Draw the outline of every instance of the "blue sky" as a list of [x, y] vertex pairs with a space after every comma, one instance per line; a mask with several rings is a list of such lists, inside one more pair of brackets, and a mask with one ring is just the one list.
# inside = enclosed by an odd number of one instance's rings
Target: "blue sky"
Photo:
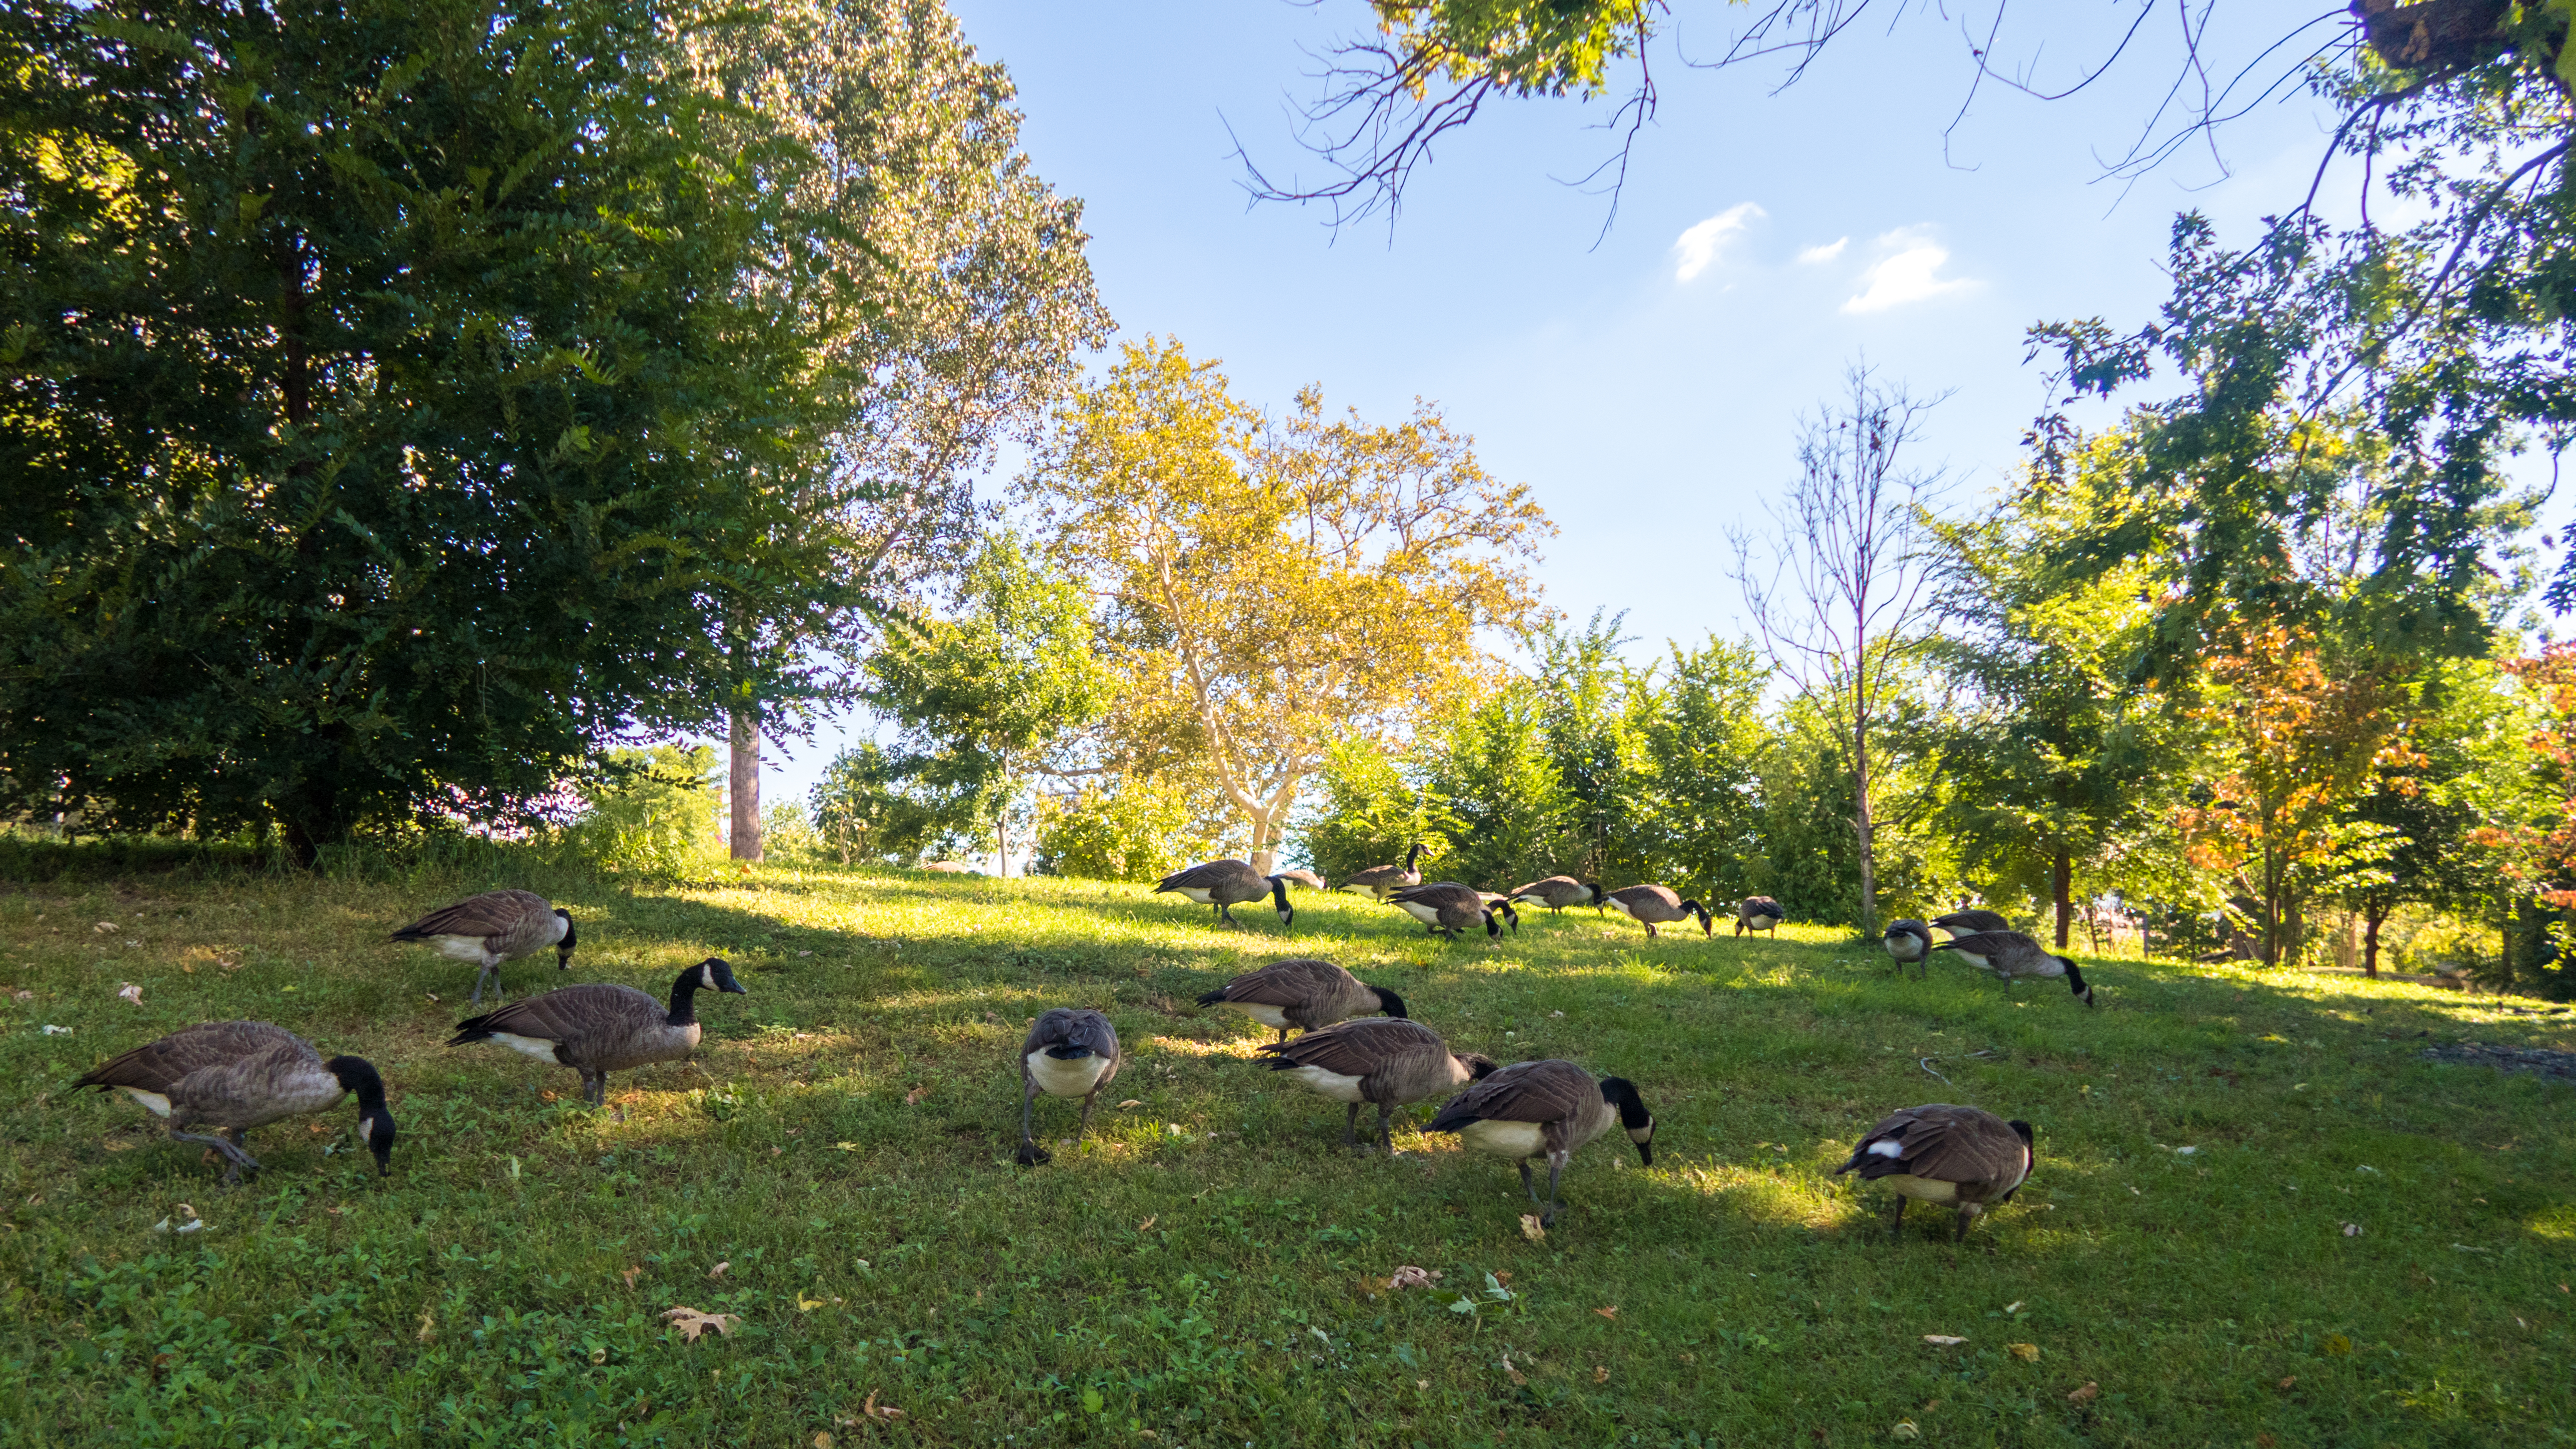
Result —
[[[2043, 103], [1990, 87], [1944, 140], [1972, 79], [1953, 21], [1923, 6], [1893, 29], [1850, 32], [1796, 87], [1771, 95], [1777, 71], [1693, 69], [1680, 61], [1720, 50], [1742, 7], [1678, 0], [1679, 24], [1656, 57], [1663, 106], [1638, 143], [1615, 223], [1604, 237], [1607, 200], [1563, 184], [1608, 154], [1607, 103], [1513, 103], [1446, 140], [1397, 220], [1332, 233], [1320, 208], [1247, 207], [1235, 137], [1272, 173], [1320, 174], [1291, 136], [1308, 54], [1368, 24], [1362, 4], [1239, 0], [1071, 5], [1058, 0], [949, 0], [974, 46], [1010, 67], [1026, 117], [1022, 140], [1041, 176], [1085, 202], [1093, 268], [1122, 335], [1175, 334], [1197, 355], [1219, 357], [1240, 397], [1280, 408], [1308, 381], [1373, 418], [1396, 419], [1420, 396], [1437, 402], [1498, 476], [1527, 483], [1560, 527], [1539, 572], [1552, 604], [1573, 617], [1623, 609], [1641, 647], [1741, 630], [1740, 604], [1723, 568], [1728, 524], [1761, 525], [1765, 499], [1789, 479], [1796, 422], [1861, 358], [1917, 392], [1951, 394], [1931, 415], [1920, 462], [1947, 469], [1963, 506], [1998, 485], [2043, 394], [2021, 340], [2031, 322], [2100, 314], [2124, 328], [2149, 319], [2167, 291], [2162, 262], [2174, 212], [2197, 207], [2241, 240], [2262, 214], [2296, 205], [2327, 142], [2323, 110], [2300, 93], [2221, 132], [2222, 167], [2203, 146], [2129, 186], [2099, 179], [2170, 82], [2172, 46], [2150, 31], [2131, 63], [2074, 100]], [[2035, 9], [1999, 53], [2038, 57], [2040, 78], [2061, 82], [2107, 51], [2137, 10], [2133, 0], [2063, 18]], [[802, 796], [848, 726], [773, 753], [765, 793]], [[2238, 6], [2219, 13], [2247, 29], [2211, 49], [2308, 18], [2302, 7]]]

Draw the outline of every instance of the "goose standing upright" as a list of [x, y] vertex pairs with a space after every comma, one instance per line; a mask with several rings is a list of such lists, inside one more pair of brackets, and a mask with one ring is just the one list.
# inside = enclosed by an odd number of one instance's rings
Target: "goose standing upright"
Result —
[[2007, 1201], [2027, 1179], [2036, 1163], [2032, 1124], [2017, 1120], [2008, 1122], [1980, 1109], [1936, 1103], [1895, 1112], [1872, 1127], [1835, 1175], [1857, 1171], [1865, 1181], [1884, 1181], [1898, 1192], [1891, 1225], [1892, 1236], [1901, 1238], [1903, 1218], [1908, 1201], [1919, 1199], [1956, 1208], [1956, 1241], [1963, 1241], [1978, 1214]]
[[1482, 924], [1489, 939], [1500, 935], [1505, 920], [1516, 935], [1517, 911], [1506, 901], [1489, 902], [1485, 894], [1459, 882], [1439, 882], [1405, 888], [1390, 893], [1387, 901], [1425, 924], [1427, 934], [1440, 934], [1454, 940], [1459, 932]]
[[434, 945], [443, 956], [480, 965], [471, 1001], [478, 1005], [486, 983], [495, 979], [501, 964], [552, 946], [557, 952], [559, 970], [567, 969], [577, 943], [577, 932], [568, 911], [551, 906], [547, 898], [525, 890], [505, 889], [482, 893], [434, 911], [392, 932], [391, 940]]
[[1575, 877], [1558, 875], [1531, 882], [1515, 888], [1505, 898], [1512, 900], [1533, 899], [1558, 914], [1567, 906], [1590, 905], [1598, 911], [1605, 906], [1605, 895], [1599, 883], [1578, 881]]
[[1116, 1076], [1123, 1057], [1114, 1028], [1105, 1015], [1092, 1009], [1057, 1007], [1044, 1012], [1031, 1027], [1020, 1052], [1020, 1068], [1024, 1091], [1022, 1134], [1016, 1161], [1027, 1167], [1051, 1162], [1051, 1155], [1038, 1145], [1033, 1135], [1033, 1101], [1038, 1094], [1081, 1099], [1082, 1109], [1074, 1145], [1080, 1146], [1098, 1092]]
[[1396, 993], [1360, 981], [1342, 967], [1321, 960], [1295, 959], [1278, 962], [1238, 976], [1197, 998], [1199, 1005], [1234, 1010], [1278, 1031], [1282, 1042], [1291, 1027], [1312, 1032], [1352, 1017], [1381, 1011], [1396, 1019], [1407, 1016], [1406, 1005]]
[[2072, 994], [2089, 1007], [2095, 1006], [2095, 994], [2073, 959], [2048, 953], [2035, 939], [2017, 931], [2003, 930], [1960, 935], [1931, 948], [1935, 951], [1949, 951], [2002, 979], [2007, 996], [2014, 979], [2065, 979]]
[[1391, 1153], [1391, 1124], [1393, 1111], [1482, 1079], [1497, 1069], [1492, 1059], [1476, 1053], [1452, 1053], [1436, 1031], [1419, 1023], [1399, 1018], [1360, 1018], [1256, 1048], [1257, 1053], [1271, 1057], [1271, 1070], [1290, 1072], [1295, 1080], [1318, 1094], [1347, 1104], [1344, 1146], [1357, 1147], [1356, 1118], [1361, 1103], [1375, 1103], [1379, 1117], [1379, 1145]]
[[1908, 963], [1917, 966], [1919, 974], [1928, 974], [1927, 959], [1933, 944], [1925, 922], [1912, 919], [1901, 919], [1891, 923], [1883, 934], [1882, 940], [1887, 953], [1897, 964], [1900, 974]]
[[725, 960], [711, 957], [677, 974], [666, 1006], [633, 987], [606, 982], [558, 988], [458, 1023], [449, 1047], [495, 1041], [534, 1058], [574, 1068], [580, 1075], [587, 1104], [602, 1105], [607, 1074], [689, 1057], [703, 1037], [694, 1009], [694, 994], [701, 989], [747, 995]]
[[1384, 903], [1393, 891], [1420, 884], [1421, 879], [1417, 864], [1423, 846], [1418, 840], [1409, 845], [1403, 865], [1380, 865], [1359, 871], [1344, 881], [1338, 889], [1369, 896], [1378, 903]]
[[1684, 899], [1676, 892], [1662, 885], [1641, 884], [1608, 893], [1603, 902], [1645, 927], [1651, 941], [1658, 938], [1658, 926], [1696, 917], [1703, 929], [1704, 939], [1713, 932], [1713, 920], [1710, 913], [1694, 899]]
[[[1424, 1131], [1454, 1133], [1466, 1147], [1517, 1160], [1525, 1192], [1542, 1207], [1541, 1226], [1550, 1226], [1564, 1205], [1558, 1198], [1559, 1178], [1572, 1154], [1616, 1123], [1623, 1126], [1645, 1165], [1652, 1166], [1653, 1119], [1633, 1084], [1617, 1076], [1596, 1081], [1582, 1067], [1560, 1059], [1518, 1063], [1494, 1071], [1445, 1104]], [[1529, 1159], [1544, 1156], [1549, 1164], [1549, 1196], [1542, 1202], [1533, 1186]]]
[[[237, 1182], [243, 1170], [258, 1171], [259, 1163], [246, 1151], [246, 1131], [284, 1118], [321, 1112], [355, 1092], [359, 1114], [359, 1133], [385, 1176], [396, 1132], [379, 1072], [365, 1059], [343, 1055], [324, 1060], [310, 1044], [272, 1024], [253, 1020], [195, 1025], [126, 1052], [85, 1074], [72, 1087], [119, 1091], [167, 1122], [171, 1139], [213, 1148], [227, 1159], [226, 1182]], [[216, 1135], [200, 1135], [181, 1130], [194, 1124], [215, 1127]]]
[[1750, 896], [1738, 904], [1734, 935], [1739, 938], [1749, 931], [1765, 932], [1775, 940], [1777, 927], [1785, 921], [1785, 914], [1775, 899], [1767, 896]]
[[1193, 866], [1165, 877], [1156, 885], [1154, 893], [1177, 893], [1194, 902], [1210, 906], [1226, 925], [1241, 925], [1231, 915], [1231, 906], [1257, 900], [1268, 893], [1284, 930], [1293, 924], [1294, 911], [1287, 893], [1287, 875], [1263, 875], [1248, 863], [1230, 858]]

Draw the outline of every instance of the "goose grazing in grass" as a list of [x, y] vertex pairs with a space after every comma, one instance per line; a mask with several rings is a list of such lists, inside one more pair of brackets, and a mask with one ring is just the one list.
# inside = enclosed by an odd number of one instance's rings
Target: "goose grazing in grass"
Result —
[[1954, 937], [1972, 934], [2009, 931], [2014, 929], [2011, 921], [2000, 913], [1980, 908], [1968, 908], [1933, 918], [1929, 924], [1946, 932]]
[[1286, 875], [1264, 875], [1242, 860], [1226, 859], [1193, 866], [1164, 878], [1155, 886], [1155, 893], [1175, 892], [1194, 902], [1212, 907], [1224, 924], [1241, 925], [1231, 915], [1231, 906], [1257, 900], [1269, 894], [1284, 930], [1293, 924], [1294, 911], [1289, 901]]
[[2094, 989], [2087, 984], [2073, 959], [2049, 953], [2032, 938], [2017, 931], [1999, 930], [1957, 936], [1932, 948], [1936, 951], [1949, 951], [2002, 979], [2008, 996], [2013, 980], [2064, 978], [2074, 996], [2091, 1008], [2095, 1003]]
[[1919, 974], [1928, 973], [1927, 961], [1932, 942], [1928, 927], [1921, 920], [1901, 919], [1891, 923], [1883, 934], [1882, 940], [1887, 953], [1898, 965], [1899, 971], [1908, 964], [1917, 965]]
[[1764, 932], [1776, 940], [1776, 928], [1785, 921], [1785, 914], [1775, 899], [1767, 896], [1752, 896], [1741, 901], [1737, 909], [1734, 935], [1739, 938], [1749, 931]]
[[1417, 866], [1422, 847], [1417, 840], [1409, 846], [1403, 865], [1380, 865], [1360, 871], [1345, 880], [1338, 889], [1369, 896], [1378, 903], [1384, 903], [1393, 891], [1420, 884], [1421, 879]]
[[500, 964], [552, 947], [557, 951], [559, 969], [567, 969], [578, 938], [570, 913], [552, 906], [545, 897], [523, 890], [505, 889], [482, 893], [434, 911], [392, 933], [391, 940], [434, 945], [442, 955], [480, 966], [471, 1001], [478, 1005], [487, 982], [495, 981]]
[[1324, 878], [1311, 870], [1298, 868], [1278, 871], [1273, 878], [1289, 882], [1314, 891], [1323, 892], [1329, 889]]
[[1835, 1175], [1857, 1171], [1865, 1181], [1883, 1181], [1897, 1192], [1891, 1235], [1900, 1238], [1906, 1205], [1916, 1198], [1956, 1209], [1956, 1241], [1963, 1241], [1978, 1214], [2008, 1201], [2029, 1176], [2035, 1164], [2033, 1130], [2029, 1122], [2004, 1120], [1973, 1107], [1936, 1104], [1904, 1109], [1873, 1125]]
[[[365, 1059], [343, 1055], [324, 1060], [309, 1043], [274, 1025], [253, 1020], [195, 1025], [122, 1054], [85, 1074], [74, 1086], [119, 1091], [167, 1122], [171, 1139], [212, 1148], [227, 1158], [226, 1182], [237, 1182], [244, 1170], [257, 1171], [260, 1164], [247, 1153], [246, 1131], [285, 1118], [322, 1112], [355, 1092], [359, 1114], [359, 1133], [385, 1176], [396, 1132], [379, 1072]], [[188, 1126], [214, 1127], [214, 1136], [186, 1132]]]
[[1605, 904], [1605, 894], [1599, 884], [1578, 881], [1575, 877], [1559, 875], [1528, 883], [1513, 889], [1505, 898], [1513, 901], [1534, 900], [1558, 914], [1568, 906], [1588, 905], [1600, 910]]
[[1482, 924], [1489, 939], [1501, 935], [1504, 921], [1517, 933], [1517, 912], [1510, 904], [1457, 882], [1439, 882], [1405, 888], [1389, 894], [1388, 901], [1426, 925], [1426, 932], [1454, 939], [1459, 933]]
[[1035, 1021], [1020, 1050], [1020, 1070], [1024, 1088], [1022, 1135], [1016, 1161], [1027, 1167], [1049, 1162], [1052, 1156], [1037, 1144], [1033, 1134], [1033, 1102], [1038, 1094], [1083, 1100], [1074, 1144], [1080, 1146], [1098, 1091], [1115, 1078], [1123, 1057], [1114, 1028], [1105, 1015], [1092, 1009], [1058, 1007], [1048, 1010]]
[[1651, 940], [1658, 939], [1658, 926], [1696, 917], [1703, 929], [1704, 939], [1713, 932], [1713, 920], [1710, 913], [1695, 900], [1683, 898], [1668, 887], [1644, 883], [1608, 893], [1603, 899], [1605, 904], [1644, 926]]
[[602, 1105], [607, 1074], [690, 1057], [703, 1034], [694, 1010], [694, 994], [701, 989], [747, 995], [724, 959], [710, 958], [679, 973], [673, 984], [667, 1006], [631, 986], [607, 983], [582, 984], [546, 992], [459, 1023], [449, 1047], [496, 1041], [534, 1058], [574, 1068], [580, 1075], [587, 1104]]
[[1234, 1010], [1280, 1032], [1277, 1040], [1285, 1041], [1289, 1027], [1311, 1032], [1354, 1017], [1381, 1012], [1398, 1019], [1407, 1016], [1406, 1005], [1397, 994], [1360, 981], [1343, 968], [1322, 960], [1292, 958], [1234, 977], [1223, 986], [1199, 996], [1198, 1005]]
[[[1541, 1208], [1541, 1227], [1551, 1224], [1564, 1205], [1558, 1198], [1559, 1178], [1572, 1154], [1616, 1123], [1624, 1128], [1646, 1166], [1652, 1164], [1653, 1119], [1632, 1083], [1616, 1077], [1595, 1081], [1585, 1069], [1561, 1059], [1518, 1063], [1495, 1070], [1446, 1103], [1424, 1131], [1455, 1133], [1465, 1147], [1517, 1160], [1524, 1189]], [[1549, 1168], [1548, 1197], [1541, 1201], [1533, 1184], [1529, 1159], [1544, 1156]]]
[[1379, 1145], [1391, 1153], [1392, 1111], [1456, 1089], [1493, 1073], [1497, 1064], [1479, 1053], [1452, 1053], [1436, 1031], [1419, 1023], [1399, 1018], [1369, 1018], [1346, 1021], [1285, 1041], [1262, 1045], [1257, 1051], [1272, 1058], [1271, 1070], [1289, 1072], [1293, 1079], [1318, 1094], [1347, 1104], [1344, 1146], [1357, 1148], [1356, 1119], [1361, 1103], [1375, 1103], [1379, 1117]]

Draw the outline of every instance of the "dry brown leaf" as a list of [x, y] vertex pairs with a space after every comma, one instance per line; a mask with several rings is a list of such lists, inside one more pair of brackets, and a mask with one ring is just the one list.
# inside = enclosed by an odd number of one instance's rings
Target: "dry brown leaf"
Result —
[[720, 1261], [710, 1269], [706, 1276], [712, 1279], [721, 1279], [729, 1272], [730, 1266], [729, 1261]]
[[1592, 1311], [1606, 1319], [1615, 1321], [1619, 1310], [1614, 1304], [1597, 1308]]
[[1522, 1234], [1528, 1240], [1534, 1242], [1543, 1242], [1546, 1237], [1546, 1230], [1539, 1216], [1532, 1214], [1522, 1214], [1519, 1221]]
[[627, 1286], [631, 1289], [643, 1270], [640, 1265], [633, 1265], [621, 1271], [620, 1276], [624, 1279]]
[[428, 1002], [432, 1004], [436, 1004], [440, 1002], [441, 998], [435, 993], [424, 993]]
[[1525, 1375], [1516, 1369], [1507, 1369], [1508, 1379], [1516, 1386], [1525, 1386], [1528, 1381]]
[[928, 1094], [931, 1087], [927, 1084], [923, 1084], [908, 1091], [905, 1095], [904, 1100], [906, 1105], [911, 1106], [918, 1105]]
[[2280, 1391], [2287, 1391], [2294, 1387], [2297, 1382], [2297, 1376], [2293, 1375], [2282, 1378], [2275, 1387]]
[[433, 1312], [425, 1308], [420, 1317], [415, 1336], [417, 1342], [425, 1344], [432, 1342], [436, 1336], [436, 1324]]
[[1402, 1265], [1395, 1269], [1388, 1279], [1388, 1286], [1392, 1289], [1401, 1289], [1411, 1287], [1428, 1287], [1445, 1275], [1440, 1271], [1428, 1270], [1412, 1265]]
[[813, 1437], [812, 1443], [813, 1449], [832, 1449], [834, 1441], [832, 1435], [825, 1431], [818, 1431]]
[[685, 1341], [694, 1343], [707, 1328], [713, 1328], [721, 1335], [729, 1335], [734, 1325], [740, 1321], [738, 1315], [719, 1313], [705, 1313], [688, 1306], [679, 1306], [667, 1310], [661, 1315], [682, 1332]]
[[541, 1101], [551, 1103], [558, 1100], [558, 1094], [552, 1090], [548, 1089], [540, 1092]]
[[1593, 1374], [1593, 1381], [1597, 1384], [1605, 1382], [1610, 1375], [1605, 1365], [1596, 1365]]
[[881, 1406], [876, 1403], [876, 1394], [872, 1391], [867, 1397], [862, 1407], [863, 1416], [887, 1422], [892, 1422], [906, 1417], [905, 1412], [891, 1406]]
[[1137, 1231], [1141, 1233], [1152, 1230], [1158, 1219], [1158, 1215], [1145, 1218], [1138, 1226]]
[[1919, 1427], [1910, 1420], [1902, 1420], [1891, 1426], [1890, 1433], [1892, 1438], [1911, 1441], [1920, 1437]]
[[1140, 1099], [1126, 1099], [1116, 1104], [1117, 1108], [1122, 1110], [1137, 1107], [1143, 1105]]
[[2067, 1394], [2068, 1402], [2080, 1405], [2092, 1403], [2100, 1394], [2098, 1383], [2089, 1381]]
[[1493, 1275], [1499, 1285], [1507, 1286], [1512, 1280], [1513, 1274], [1507, 1270], [1500, 1270]]
[[335, 1130], [331, 1124], [325, 1122], [317, 1121], [308, 1125], [308, 1132], [313, 1135], [321, 1135]]
[[1968, 1341], [1965, 1337], [1935, 1334], [1922, 1335], [1924, 1343], [1938, 1347], [1951, 1347], [1963, 1344]]
[[2015, 1358], [2025, 1362], [2036, 1362], [2040, 1357], [2040, 1350], [2037, 1345], [2026, 1343], [2012, 1343], [2007, 1345], [2008, 1352]]
[[2267, 1432], [2257, 1434], [2255, 1440], [2258, 1449], [2273, 1449], [2276, 1442], [2275, 1437]]
[[139, 1006], [142, 1000], [142, 989], [138, 984], [129, 983], [122, 983], [117, 994], [119, 998]]

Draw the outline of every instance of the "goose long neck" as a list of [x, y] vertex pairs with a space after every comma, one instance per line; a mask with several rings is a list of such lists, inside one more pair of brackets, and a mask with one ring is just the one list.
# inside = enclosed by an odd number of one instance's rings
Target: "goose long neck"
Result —
[[695, 1023], [693, 995], [700, 989], [702, 968], [693, 967], [679, 975], [674, 984], [669, 999], [668, 1024], [674, 1026], [687, 1026]]

